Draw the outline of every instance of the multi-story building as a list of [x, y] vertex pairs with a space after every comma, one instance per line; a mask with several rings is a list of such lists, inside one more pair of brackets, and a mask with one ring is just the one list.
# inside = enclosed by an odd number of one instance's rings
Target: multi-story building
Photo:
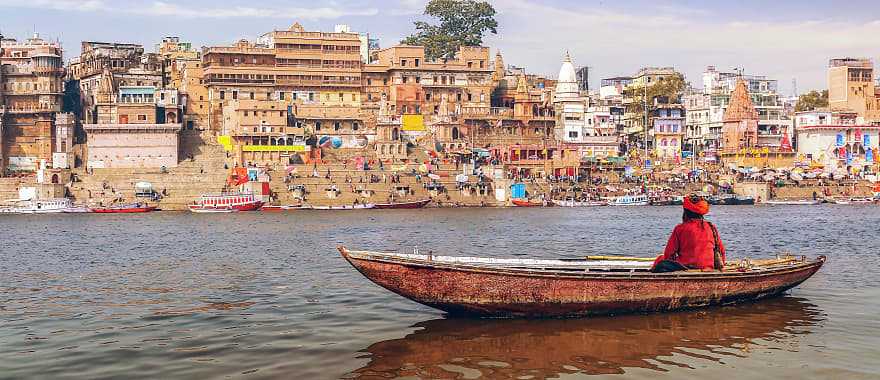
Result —
[[301, 163], [305, 160], [299, 154], [306, 153], [311, 149], [305, 144], [305, 134], [300, 122], [293, 118], [294, 106], [284, 101], [250, 100], [245, 99], [231, 101], [224, 106], [223, 113], [221, 136], [229, 136], [229, 140], [225, 143], [227, 150], [232, 151], [233, 156], [239, 165], [267, 165], [275, 163]]
[[558, 77], [554, 95], [554, 103], [556, 117], [555, 136], [556, 140], [577, 146], [581, 158], [601, 158], [617, 156], [619, 146], [617, 137], [616, 128], [612, 123], [610, 107], [590, 107], [590, 98], [580, 93], [574, 67], [567, 53]]
[[68, 77], [73, 85], [79, 85], [81, 114], [83, 124], [91, 124], [98, 123], [97, 96], [99, 85], [103, 80], [103, 76], [107, 73], [111, 74], [113, 81], [112, 85], [114, 89], [125, 86], [161, 88], [165, 88], [163, 62], [157, 54], [144, 53], [144, 47], [136, 44], [83, 41], [82, 46], [82, 51], [78, 59], [73, 60], [68, 67]]
[[[625, 84], [622, 104], [626, 110], [624, 117], [624, 133], [628, 138], [629, 142], [644, 146], [652, 144], [649, 128], [645, 127], [646, 118], [650, 113], [654, 103], [653, 99], [645, 99], [643, 94], [647, 88], [655, 85], [673, 77], [682, 75], [671, 67], [648, 67], [640, 69], [633, 77], [617, 78], [615, 85]], [[664, 103], [677, 103], [681, 94], [675, 94], [675, 99], [664, 99]], [[653, 124], [647, 120], [649, 126]]]
[[878, 162], [878, 157], [880, 138], [880, 125], [868, 124], [856, 111], [843, 111], [815, 110], [796, 113], [795, 118], [796, 143], [798, 155], [812, 162], [820, 163], [831, 169], [857, 168], [861, 170], [869, 169]]
[[99, 76], [100, 80], [92, 90], [94, 105], [92, 121], [82, 124], [87, 134], [87, 168], [168, 168], [178, 166], [179, 133], [181, 129], [182, 112], [177, 90], [158, 87], [152, 84], [156, 82], [133, 81], [132, 77], [138, 78], [143, 70], [139, 68], [130, 68], [121, 74], [125, 79], [116, 79], [110, 67], [105, 67]]
[[166, 36], [160, 43], [156, 44], [155, 50], [162, 62], [163, 76], [163, 82], [167, 87], [174, 88], [182, 87], [184, 67], [191, 65], [199, 65], [200, 61], [200, 51], [193, 50], [191, 42], [181, 42], [179, 37], [173, 36]]
[[375, 52], [376, 60], [364, 67], [363, 81], [364, 109], [376, 116], [376, 124], [380, 141], [412, 140], [429, 138], [444, 147], [459, 151], [469, 138], [464, 121], [472, 116], [480, 118], [490, 113], [494, 70], [487, 47], [461, 47], [454, 58], [441, 61], [426, 61], [424, 46], [399, 45]]
[[880, 89], [876, 85], [874, 79], [874, 66], [872, 60], [865, 58], [839, 58], [829, 60], [828, 77], [828, 99], [829, 107], [833, 110], [850, 110], [854, 111], [870, 123], [880, 123]]
[[685, 111], [683, 106], [679, 104], [663, 104], [656, 106], [652, 112], [652, 140], [655, 141], [654, 148], [654, 156], [657, 160], [668, 161], [673, 161], [681, 159], [682, 144], [685, 134]]
[[701, 91], [692, 90], [682, 98], [687, 110], [687, 145], [696, 151], [710, 153], [706, 156], [712, 158], [720, 146], [724, 114], [731, 101], [731, 95], [738, 81], [742, 80], [758, 116], [756, 146], [765, 147], [775, 152], [783, 150], [783, 141], [791, 141], [788, 135], [791, 122], [782, 98], [778, 95], [778, 80], [755, 75], [744, 75], [740, 72], [720, 72], [713, 66], [709, 66], [703, 74], [703, 87]]
[[59, 43], [44, 40], [35, 34], [32, 38], [22, 41], [0, 38], [0, 84], [3, 88], [0, 123], [2, 130], [0, 137], [2, 171], [33, 171], [39, 168], [42, 161], [48, 167], [52, 166], [53, 154], [60, 148], [55, 143], [55, 119], [62, 106], [64, 68], [62, 61], [62, 49]]

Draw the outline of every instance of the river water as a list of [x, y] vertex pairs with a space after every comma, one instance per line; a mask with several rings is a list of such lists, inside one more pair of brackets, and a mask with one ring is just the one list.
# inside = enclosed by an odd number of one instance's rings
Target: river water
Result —
[[442, 209], [335, 212], [302, 211], [285, 214], [246, 213], [219, 215], [176, 213], [116, 215], [0, 216], [0, 378], [213, 378], [360, 379], [421, 378], [472, 379], [615, 378], [803, 378], [864, 379], [880, 377], [880, 276], [880, 207], [872, 205], [715, 207], [709, 218], [718, 224], [730, 258], [761, 257], [784, 251], [830, 258], [818, 274], [785, 296], [756, 303], [683, 312], [567, 320], [484, 320], [447, 318], [443, 313], [403, 299], [367, 281], [334, 251], [338, 244], [373, 250], [410, 250], [415, 246], [444, 254], [504, 257], [577, 257], [589, 254], [657, 255], [681, 213], [678, 207], [564, 209]]

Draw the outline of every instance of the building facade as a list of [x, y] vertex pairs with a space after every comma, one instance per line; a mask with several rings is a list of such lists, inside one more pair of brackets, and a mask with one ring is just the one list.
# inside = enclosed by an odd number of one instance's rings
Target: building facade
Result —
[[831, 110], [853, 111], [869, 123], [880, 123], [880, 90], [876, 86], [874, 75], [874, 66], [872, 60], [865, 58], [838, 58], [829, 60], [828, 75], [828, 105]]
[[878, 162], [878, 143], [880, 143], [880, 125], [867, 124], [857, 112], [851, 111], [839, 111], [818, 110], [795, 113], [795, 123], [797, 152], [799, 156], [808, 161], [821, 164], [832, 170], [857, 168], [858, 171], [870, 171]]
[[59, 147], [55, 143], [55, 119], [62, 107], [64, 67], [62, 61], [63, 53], [59, 43], [44, 40], [35, 34], [32, 38], [22, 41], [0, 37], [0, 85], [3, 89], [0, 117], [0, 127], [2, 131], [0, 146], [2, 171], [36, 171], [40, 166], [40, 162], [44, 162], [47, 167], [51, 167], [53, 156]]

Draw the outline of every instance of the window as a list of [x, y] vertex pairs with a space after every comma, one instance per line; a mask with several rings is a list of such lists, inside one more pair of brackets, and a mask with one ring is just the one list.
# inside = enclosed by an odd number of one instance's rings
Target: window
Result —
[[482, 68], [480, 69], [484, 68], [484, 62], [485, 61], [481, 60], [479, 62], [479, 68]]
[[569, 131], [569, 138], [578, 138], [578, 132], [576, 131]]
[[315, 124], [315, 129], [316, 131], [320, 131], [321, 129], [321, 123], [320, 121], [316, 121]]
[[372, 93], [368, 93], [368, 101], [372, 101], [373, 100], [372, 95]]
[[426, 101], [430, 101], [432, 97], [431, 93], [426, 93], [425, 95], [425, 99]]
[[367, 85], [370, 86], [372, 85], [372, 81], [369, 77], [367, 80]]
[[255, 94], [254, 92], [250, 92], [250, 98], [251, 100], [255, 99]]
[[467, 95], [467, 101], [472, 101], [472, 95], [473, 94], [469, 93]]
[[250, 116], [249, 115], [249, 111], [244, 111], [244, 117]]
[[418, 58], [417, 57], [414, 61], [415, 67], [419, 67], [420, 63], [420, 59]]
[[474, 63], [469, 61], [467, 64], [468, 69], [469, 68], [472, 68], [473, 64]]
[[147, 120], [147, 116], [142, 114], [138, 115], [138, 120], [141, 121], [145, 121]]
[[352, 129], [355, 131], [359, 130], [359, 123], [355, 121], [354, 123], [353, 121]]
[[334, 129], [335, 131], [339, 131], [341, 128], [341, 123], [337, 121], [337, 122], [334, 123]]
[[417, 76], [413, 78], [415, 79], [415, 83], [420, 83], [420, 78], [421, 77]]
[[220, 91], [219, 96], [221, 100], [225, 99], [225, 91]]
[[406, 66], [407, 62], [407, 60], [405, 59], [401, 59], [401, 66]]
[[462, 98], [462, 94], [461, 93], [457, 93], [457, 101], [461, 102]]
[[237, 91], [233, 91], [233, 99], [238, 99], [238, 93]]
[[339, 93], [338, 96], [339, 96], [339, 100], [342, 101], [344, 99], [344, 95], [343, 93]]
[[309, 101], [314, 101], [314, 93], [312, 92], [310, 92], [308, 98]]
[[383, 85], [387, 85], [388, 84], [388, 80], [389, 79], [385, 78], [383, 80]]
[[421, 113], [420, 111], [420, 107], [421, 106], [417, 105], [415, 107], [415, 112], [416, 114], [420, 114]]
[[279, 92], [279, 100], [285, 100], [285, 93], [283, 92]]

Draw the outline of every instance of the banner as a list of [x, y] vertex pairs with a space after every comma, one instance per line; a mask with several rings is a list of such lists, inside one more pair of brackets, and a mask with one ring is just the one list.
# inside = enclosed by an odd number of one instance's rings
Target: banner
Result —
[[425, 127], [424, 122], [423, 115], [417, 114], [419, 115], [414, 114], [410, 115], [402, 115], [402, 131], [425, 131]]
[[874, 161], [874, 157], [873, 150], [872, 148], [868, 148], [866, 151], [865, 158], [867, 163], [873, 163]]
[[863, 146], [867, 148], [869, 145], [870, 147], [870, 135], [868, 134], [864, 134], [863, 137]]
[[836, 145], [837, 147], [841, 147], [845, 145], [844, 140], [844, 136], [842, 133], [838, 133], [836, 136]]

